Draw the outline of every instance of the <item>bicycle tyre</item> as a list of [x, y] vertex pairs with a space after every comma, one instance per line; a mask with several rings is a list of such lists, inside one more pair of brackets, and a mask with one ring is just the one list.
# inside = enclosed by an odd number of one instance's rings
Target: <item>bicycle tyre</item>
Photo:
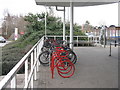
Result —
[[39, 56], [39, 60], [42, 65], [48, 65], [49, 63], [49, 54], [51, 54], [47, 51], [42, 52]]
[[77, 61], [77, 57], [75, 53], [71, 50], [67, 50], [68, 52], [68, 57], [73, 64], [75, 64]]

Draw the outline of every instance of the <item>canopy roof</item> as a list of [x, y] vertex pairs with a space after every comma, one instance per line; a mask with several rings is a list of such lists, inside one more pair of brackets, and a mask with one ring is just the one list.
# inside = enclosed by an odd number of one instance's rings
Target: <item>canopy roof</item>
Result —
[[117, 3], [120, 1], [118, 0], [35, 0], [36, 4], [39, 5], [53, 6], [62, 6], [69, 7], [70, 6], [70, 2], [73, 2], [73, 6], [79, 7], [84, 6], [90, 6], [99, 5], [108, 4]]

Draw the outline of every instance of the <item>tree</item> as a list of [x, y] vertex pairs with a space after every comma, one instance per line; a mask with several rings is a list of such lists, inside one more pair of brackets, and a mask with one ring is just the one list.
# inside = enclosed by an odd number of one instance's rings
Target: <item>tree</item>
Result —
[[[25, 21], [28, 21], [29, 24], [27, 25], [28, 29], [28, 32], [35, 32], [38, 31], [36, 32], [42, 31], [44, 35], [45, 25], [45, 13], [38, 14], [34, 14], [30, 13], [26, 16], [25, 17]], [[47, 14], [47, 35], [63, 35], [63, 22], [62, 22], [60, 17], [56, 17], [51, 15], [50, 16], [48, 12]], [[74, 35], [84, 35], [81, 31], [81, 26], [77, 24], [74, 24]], [[70, 25], [70, 24], [68, 21], [66, 24], [66, 35], [69, 35]]]
[[83, 26], [83, 31], [86, 33], [93, 32], [94, 27], [91, 25], [90, 26], [90, 22], [87, 20]]
[[4, 15], [4, 20], [2, 24], [2, 28], [3, 36], [7, 38], [7, 39], [14, 33], [14, 29], [17, 28], [18, 28], [20, 34], [20, 32], [26, 32], [26, 27], [25, 26], [29, 23], [25, 22], [23, 15], [22, 17], [22, 15], [20, 16], [11, 15], [10, 13], [6, 11], [7, 14], [4, 13], [5, 17]]
[[50, 5], [49, 7], [49, 16], [54, 16], [54, 11], [52, 7]]
[[88, 21], [88, 20], [84, 23], [88, 25], [91, 23]]
[[[38, 31], [44, 31], [45, 27], [45, 13], [39, 14], [35, 14], [35, 15], [30, 13], [26, 16], [25, 17], [25, 21], [28, 21], [29, 25], [27, 25], [29, 32]], [[53, 16], [49, 15], [48, 14], [47, 12], [47, 30], [48, 32], [58, 30], [58, 31], [61, 30], [62, 24], [62, 23], [59, 17], [57, 18]]]

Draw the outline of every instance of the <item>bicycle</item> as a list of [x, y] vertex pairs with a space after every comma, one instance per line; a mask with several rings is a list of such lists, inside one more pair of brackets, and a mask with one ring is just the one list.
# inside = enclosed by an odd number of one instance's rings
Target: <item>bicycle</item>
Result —
[[76, 55], [68, 46], [64, 44], [64, 45], [60, 43], [63, 43], [65, 41], [57, 41], [50, 39], [46, 39], [48, 40], [45, 40], [43, 47], [41, 50], [42, 50], [42, 52], [39, 56], [39, 60], [42, 65], [49, 65], [49, 59], [52, 49], [57, 46], [61, 46], [63, 49], [68, 51], [69, 53], [67, 57], [75, 64], [77, 60], [77, 56]]

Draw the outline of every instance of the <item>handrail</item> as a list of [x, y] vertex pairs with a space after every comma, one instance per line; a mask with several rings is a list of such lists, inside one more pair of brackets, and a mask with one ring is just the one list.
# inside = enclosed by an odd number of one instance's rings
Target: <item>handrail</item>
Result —
[[[59, 35], [55, 36], [51, 35], [47, 35], [47, 37], [62, 37], [64, 36]], [[88, 36], [72, 36], [75, 37], [90, 37]], [[99, 36], [90, 36], [93, 37], [101, 37]], [[65, 35], [67, 36], [64, 37], [70, 37], [70, 36]]]
[[[73, 43], [76, 43], [78, 47], [79, 42], [80, 43], [82, 43], [82, 41], [86, 41], [86, 40], [81, 39], [83, 38], [87, 38], [87, 40], [86, 44], [87, 42], [88, 46], [91, 44], [88, 44], [92, 42], [94, 45], [100, 44], [100, 36], [89, 36], [91, 37], [87, 36], [73, 36], [73, 38], [77, 38], [73, 40]], [[60, 38], [64, 36], [62, 36], [58, 35], [60, 36], [47, 35], [48, 38], [52, 38], [53, 37], [56, 41], [56, 38]], [[65, 36], [67, 43], [69, 40], [67, 39], [71, 37], [69, 36]]]
[[[20, 60], [8, 74], [4, 77], [0, 83], [0, 90], [3, 88], [4, 88], [11, 82], [9, 81], [13, 81], [12, 80], [20, 69], [23, 65], [24, 63], [25, 65], [25, 60], [26, 62], [28, 58], [31, 54], [32, 53], [33, 53], [36, 48], [37, 54], [39, 54], [41, 49], [40, 48], [40, 44], [44, 44], [42, 43], [41, 43], [44, 39], [44, 35], [32, 48], [24, 57]], [[38, 59], [37, 60], [38, 56], [39, 55], [35, 55], [37, 56], [35, 61], [34, 66], [32, 69], [34, 69], [36, 67]], [[31, 73], [32, 73], [32, 75], [34, 70], [31, 70], [30, 74]], [[27, 85], [26, 89], [28, 87]], [[16, 87], [16, 86], [15, 85], [15, 87]]]

